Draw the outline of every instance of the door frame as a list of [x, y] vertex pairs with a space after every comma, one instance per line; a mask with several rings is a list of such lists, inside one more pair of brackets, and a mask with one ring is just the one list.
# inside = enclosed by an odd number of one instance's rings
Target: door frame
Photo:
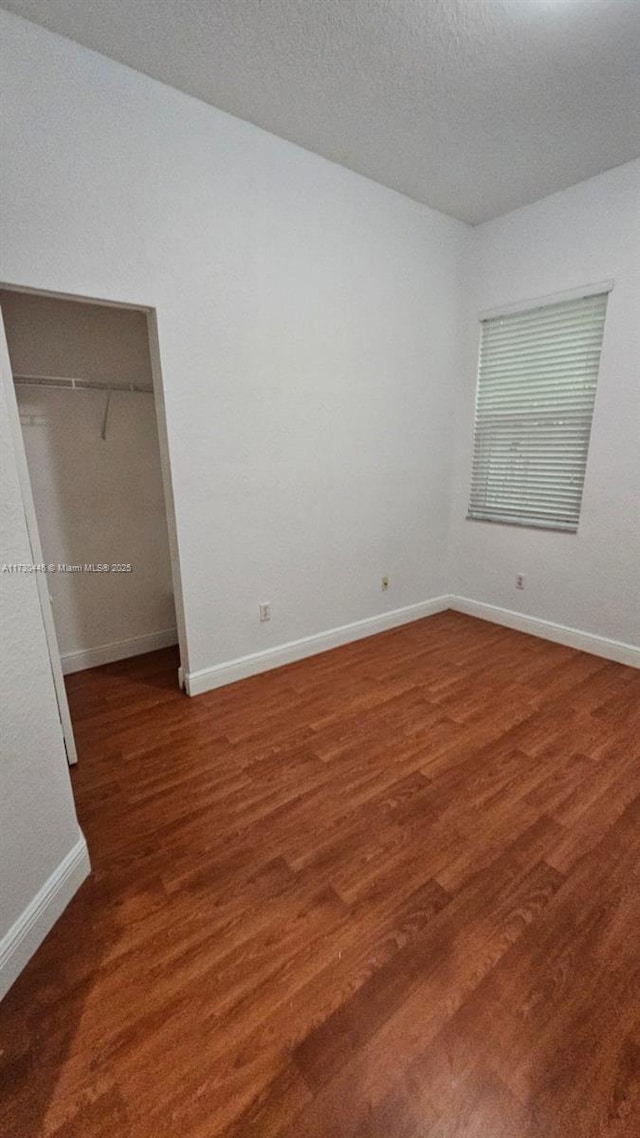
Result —
[[[0, 281], [2, 290], [142, 312], [146, 317], [163, 489], [169, 544], [173, 591], [180, 661], [178, 671], [178, 685], [184, 689], [184, 675], [188, 670], [188, 651], [172, 477], [167, 428], [157, 313], [153, 307], [28, 286], [12, 282]], [[20, 489], [34, 564], [43, 564], [42, 550], [30, 478], [2, 312], [0, 307], [0, 347], [1, 381], [4, 388], [11, 434], [15, 452]], [[68, 704], [50, 597], [45, 573], [36, 572], [36, 577], [49, 654], [69, 764], [77, 763], [77, 754]]]
[[[22, 431], [2, 311], [0, 305], [0, 369], [10, 431], [16, 462], [20, 491], [33, 564], [40, 565], [44, 563]], [[67, 757], [68, 765], [76, 765], [78, 757], [64, 681], [46, 573], [35, 571], [35, 576], [52, 674]]]

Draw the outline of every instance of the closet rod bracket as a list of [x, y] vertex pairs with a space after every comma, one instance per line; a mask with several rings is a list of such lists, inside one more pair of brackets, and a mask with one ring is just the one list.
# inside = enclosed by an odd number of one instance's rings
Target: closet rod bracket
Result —
[[107, 425], [112, 391], [109, 388], [107, 394], [101, 432], [101, 437], [103, 441], [106, 440]]

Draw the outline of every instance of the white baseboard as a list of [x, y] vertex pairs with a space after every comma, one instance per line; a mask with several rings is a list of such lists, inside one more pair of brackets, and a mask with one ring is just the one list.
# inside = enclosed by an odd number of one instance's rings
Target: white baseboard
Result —
[[90, 873], [90, 861], [84, 836], [80, 832], [78, 841], [41, 888], [0, 942], [0, 1000], [2, 999], [62, 913], [82, 883]]
[[187, 693], [193, 696], [328, 650], [443, 611], [452, 606], [450, 596], [440, 596], [427, 601], [397, 609], [233, 660], [208, 668], [184, 674]]
[[429, 600], [362, 620], [211, 667], [188, 673], [184, 677], [187, 694], [193, 696], [342, 645], [450, 609], [634, 667], [640, 668], [640, 648], [632, 645], [468, 598], [450, 595], [444, 595]]
[[75, 651], [61, 655], [62, 672], [66, 674], [98, 666], [177, 644], [178, 640], [176, 628], [172, 628], [92, 648]]
[[640, 669], [640, 648], [633, 645], [586, 632], [560, 624], [464, 597], [452, 596], [449, 600], [449, 607], [457, 611], [592, 654]]

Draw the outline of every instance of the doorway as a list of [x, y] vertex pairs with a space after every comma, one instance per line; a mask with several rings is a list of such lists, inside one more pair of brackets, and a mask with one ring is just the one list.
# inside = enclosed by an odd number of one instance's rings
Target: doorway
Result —
[[24, 476], [22, 490], [40, 588], [41, 603], [70, 763], [77, 759], [62, 675], [178, 644], [184, 664], [181, 595], [155, 316], [150, 310], [2, 286], [0, 301], [11, 371], [11, 387], [19, 430], [16, 445], [22, 447]]

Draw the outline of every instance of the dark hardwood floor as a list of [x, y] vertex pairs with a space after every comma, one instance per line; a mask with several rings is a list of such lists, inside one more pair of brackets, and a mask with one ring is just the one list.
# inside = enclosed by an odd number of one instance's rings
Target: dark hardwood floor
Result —
[[171, 649], [69, 677], [68, 688], [81, 759], [72, 781], [95, 870], [0, 1007], [0, 1131], [9, 1138], [575, 1138], [637, 1138], [640, 1133], [640, 672], [463, 616], [448, 612], [189, 701], [175, 687], [176, 659]]

